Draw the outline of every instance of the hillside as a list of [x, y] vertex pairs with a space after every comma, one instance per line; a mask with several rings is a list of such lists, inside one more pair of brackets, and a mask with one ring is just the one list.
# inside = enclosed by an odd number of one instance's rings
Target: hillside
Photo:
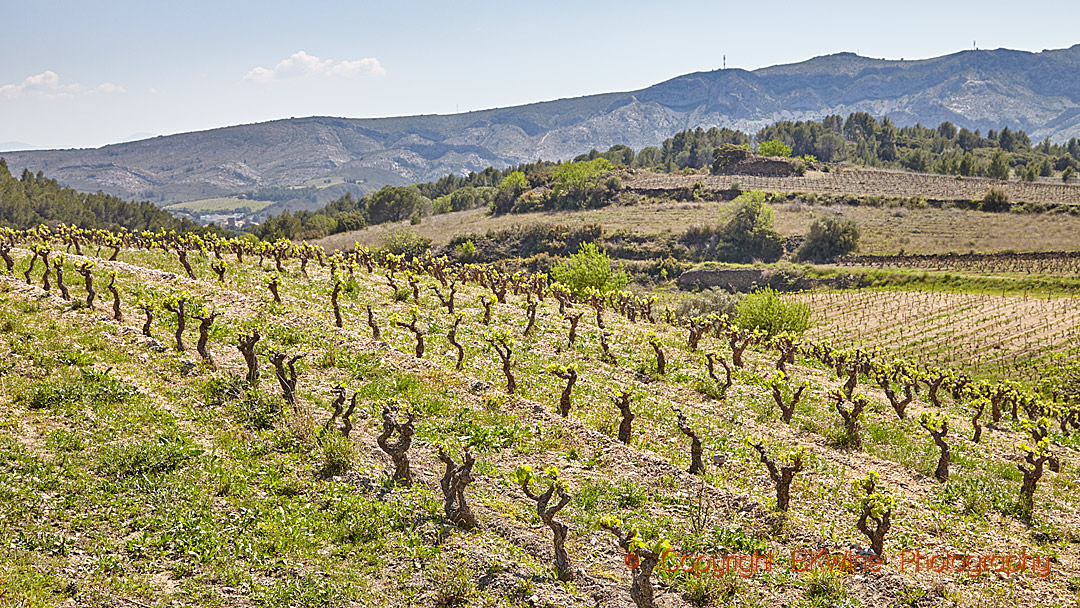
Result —
[[[566, 314], [581, 315], [574, 341], [554, 291], [531, 279], [513, 279], [484, 267], [464, 268], [355, 255], [308, 263], [308, 251], [282, 247], [263, 264], [251, 243], [236, 242], [219, 276], [207, 244], [148, 240], [123, 250], [117, 262], [71, 254], [61, 261], [72, 300], [42, 289], [40, 269], [22, 280], [31, 252], [13, 247], [16, 275], [0, 277], [0, 335], [10, 350], [0, 391], [0, 601], [17, 605], [338, 607], [359, 606], [630, 607], [632, 576], [651, 582], [659, 606], [1063, 606], [1075, 600], [1078, 574], [1075, 413], [1007, 385], [983, 384], [862, 354], [830, 351], [824, 342], [765, 340], [711, 319], [698, 345], [688, 342], [687, 328], [648, 314], [645, 300], [618, 298], [593, 306], [570, 300]], [[607, 529], [616, 518], [642, 535], [632, 557], [648, 560], [658, 538], [680, 554], [714, 556], [706, 573], [629, 570], [627, 552]], [[800, 551], [836, 557], [866, 555], [869, 539], [859, 531], [859, 517], [884, 533], [881, 550], [888, 562], [876, 572], [821, 562], [803, 572]], [[1029, 508], [1019, 499], [1025, 449], [1043, 465], [1050, 450], [1058, 458], [1043, 471]], [[791, 473], [790, 504], [782, 508], [766, 465], [749, 436]], [[939, 482], [939, 449], [919, 420], [933, 428], [948, 414], [948, 480]], [[947, 572], [913, 569], [913, 554], [968, 557]], [[519, 476], [523, 464], [533, 467], [532, 491], [561, 487], [566, 500], [529, 499]], [[742, 564], [721, 572], [726, 554], [774, 555], [767, 572]], [[455, 493], [439, 483], [457, 480], [479, 528], [467, 531]], [[92, 311], [77, 267], [85, 262], [101, 291]], [[566, 569], [554, 568], [553, 530], [565, 530]], [[866, 406], [852, 432], [833, 407]], [[627, 391], [632, 418], [622, 441], [618, 392]], [[689, 433], [700, 439], [704, 470], [690, 474], [693, 453]], [[1003, 555], [1026, 555], [1025, 571], [1004, 572]], [[516, 391], [489, 340], [505, 346]], [[1058, 416], [1048, 427], [1028, 430], [1028, 416]], [[177, 327], [177, 299], [188, 304], [187, 329]], [[252, 337], [255, 370], [236, 346]], [[985, 409], [978, 440], [970, 419], [980, 403]], [[898, 408], [894, 392], [912, 389], [917, 394]], [[188, 250], [191, 278], [172, 249]], [[1048, 438], [1035, 449], [1020, 444], [1045, 431]], [[476, 458], [467, 470], [458, 469], [466, 449]], [[567, 366], [572, 366], [578, 382], [566, 390]], [[455, 314], [441, 301], [456, 290]], [[198, 317], [209, 318], [199, 347]], [[859, 389], [836, 401], [845, 382]], [[998, 393], [993, 411], [979, 396]], [[115, 276], [113, 296], [100, 287]], [[806, 385], [796, 405], [791, 392]], [[273, 279], [281, 302], [266, 287]]]
[[[1080, 184], [1044, 181], [1029, 183], [850, 167], [837, 167], [827, 172], [811, 171], [800, 177], [769, 177], [742, 175], [673, 175], [644, 170], [618, 171], [623, 190], [600, 208], [572, 208], [501, 214], [480, 208], [430, 215], [414, 226], [409, 220], [387, 222], [310, 240], [330, 251], [352, 249], [355, 244], [376, 249], [391, 235], [407, 230], [429, 240], [434, 247], [443, 249], [457, 240], [510, 230], [554, 226], [578, 229], [600, 226], [606, 236], [652, 246], [635, 252], [612, 246], [612, 255], [633, 260], [672, 255], [658, 246], [695, 226], [715, 225], [732, 207], [733, 188], [774, 193], [783, 201], [775, 205], [777, 228], [785, 237], [802, 237], [814, 218], [826, 213], [854, 220], [862, 230], [860, 252], [871, 254], [976, 252], [1076, 250], [1075, 232], [1080, 224]], [[992, 188], [1001, 189], [1011, 201], [1016, 213], [979, 211], [977, 202]]]
[[29, 229], [44, 224], [54, 227], [63, 224], [85, 229], [98, 229], [138, 231], [172, 230], [182, 232], [203, 231], [196, 223], [186, 219], [181, 219], [147, 202], [135, 203], [124, 201], [117, 197], [100, 193], [89, 194], [61, 186], [56, 180], [24, 170], [18, 178], [12, 175], [4, 159], [0, 157], [0, 226], [17, 229]]
[[1036, 141], [1046, 137], [1059, 141], [1080, 135], [1080, 85], [1074, 76], [1080, 66], [1080, 47], [1035, 53], [1006, 50], [968, 51], [921, 61], [878, 60], [844, 53], [752, 71], [732, 69], [684, 75], [638, 91], [604, 94], [460, 114], [368, 119], [317, 117], [283, 120], [168, 136], [86, 150], [27, 151], [4, 154], [12, 168], [43, 170], [71, 187], [163, 203], [230, 196], [265, 187], [337, 184], [335, 191], [317, 201], [297, 202], [292, 208], [312, 208], [344, 193], [343, 179], [357, 195], [387, 184], [400, 185], [540, 159], [566, 159], [595, 148], [624, 144], [636, 149], [657, 144], [678, 131], [699, 126], [732, 127], [749, 133], [780, 120], [813, 119], [859, 111], [890, 116], [897, 125], [951, 123], [972, 129], [1022, 128]]

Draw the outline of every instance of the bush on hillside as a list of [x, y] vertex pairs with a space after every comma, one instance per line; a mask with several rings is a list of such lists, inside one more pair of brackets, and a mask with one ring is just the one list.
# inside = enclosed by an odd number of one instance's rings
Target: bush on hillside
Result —
[[736, 262], [749, 262], [753, 261], [774, 262], [782, 256], [784, 251], [784, 239], [773, 227], [774, 214], [772, 209], [766, 202], [766, 194], [760, 190], [741, 194], [735, 201], [737, 205], [731, 217], [720, 231], [719, 236], [723, 244], [719, 247], [718, 257], [721, 261]]
[[771, 140], [761, 143], [758, 149], [758, 153], [762, 156], [773, 157], [782, 157], [786, 158], [791, 156], [792, 151], [792, 147], [781, 141], [777, 140]]
[[599, 249], [594, 242], [582, 243], [577, 253], [552, 268], [550, 273], [553, 280], [564, 285], [575, 295], [583, 295], [588, 288], [594, 288], [603, 293], [620, 290], [629, 282], [629, 276], [623, 271], [613, 269], [610, 257]]
[[407, 259], [411, 259], [422, 255], [429, 250], [431, 243], [431, 239], [416, 234], [408, 230], [395, 230], [387, 235], [383, 240], [379, 250], [384, 253], [388, 253], [398, 255], [403, 255]]
[[856, 250], [860, 233], [857, 224], [851, 220], [831, 215], [825, 215], [815, 219], [811, 224], [810, 229], [803, 244], [797, 252], [797, 259], [818, 262], [830, 261]]
[[1004, 212], [1010, 210], [1009, 198], [1006, 192], [999, 188], [990, 188], [984, 196], [979, 205], [980, 210], [988, 212]]
[[738, 294], [733, 294], [721, 288], [713, 287], [687, 296], [680, 302], [675, 311], [676, 315], [680, 318], [706, 317], [712, 314], [726, 315], [730, 318], [734, 318], [736, 313], [736, 307], [742, 296]]
[[786, 300], [771, 288], [765, 288], [746, 296], [739, 301], [736, 307], [736, 323], [739, 327], [752, 330], [757, 329], [764, 331], [769, 338], [782, 333], [802, 334], [810, 327], [810, 304]]

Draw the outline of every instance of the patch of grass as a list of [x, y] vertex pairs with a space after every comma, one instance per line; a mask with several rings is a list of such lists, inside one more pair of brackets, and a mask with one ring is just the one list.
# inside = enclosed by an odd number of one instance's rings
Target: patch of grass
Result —
[[812, 606], [835, 606], [847, 599], [847, 595], [841, 573], [830, 569], [814, 569], [803, 575], [801, 582], [804, 595], [810, 601]]
[[203, 385], [202, 392], [208, 407], [226, 407], [240, 424], [252, 430], [264, 430], [274, 428], [282, 416], [282, 400], [277, 396], [267, 394], [261, 386], [253, 385], [240, 375], [232, 374], [214, 376]]
[[466, 563], [460, 562], [453, 566], [444, 565], [437, 570], [434, 575], [435, 590], [433, 600], [434, 605], [438, 608], [454, 608], [467, 605], [475, 593], [470, 571]]
[[125, 445], [112, 445], [103, 450], [97, 459], [96, 471], [104, 477], [117, 480], [139, 476], [152, 475], [171, 472], [177, 470], [192, 458], [202, 454], [202, 450], [183, 438], [175, 434], [161, 434], [153, 438], [138, 441]]
[[318, 474], [324, 477], [339, 475], [349, 470], [353, 465], [356, 458], [355, 449], [351, 442], [342, 435], [333, 429], [320, 439], [320, 456], [321, 466]]
[[675, 586], [683, 590], [683, 596], [692, 606], [726, 606], [736, 597], [745, 592], [746, 583], [732, 570], [719, 577], [710, 572], [698, 575], [688, 574], [681, 575], [675, 582]]
[[24, 404], [30, 409], [55, 409], [70, 416], [85, 407], [95, 409], [101, 406], [130, 401], [138, 396], [138, 390], [117, 378], [108, 371], [97, 371], [89, 369], [65, 370], [48, 382], [44, 382], [32, 387], [28, 392], [16, 394], [15, 402]]
[[325, 575], [312, 573], [301, 574], [295, 573], [283, 579], [274, 580], [256, 587], [252, 597], [256, 605], [265, 608], [335, 608], [341, 606], [347, 606], [352, 595], [352, 591], [348, 586], [336, 583]]
[[1015, 489], [1011, 488], [1000, 479], [982, 472], [970, 474], [953, 474], [931, 500], [954, 511], [965, 515], [983, 518], [993, 512], [1008, 514], [1014, 511], [1016, 503]]

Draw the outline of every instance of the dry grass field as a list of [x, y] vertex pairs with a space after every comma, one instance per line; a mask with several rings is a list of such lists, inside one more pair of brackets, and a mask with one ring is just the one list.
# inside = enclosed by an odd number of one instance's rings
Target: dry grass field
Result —
[[[923, 253], [1075, 250], [1080, 244], [1080, 216], [1060, 213], [1036, 214], [992, 213], [954, 208], [930, 208], [918, 209], [846, 206], [816, 206], [795, 203], [776, 205], [776, 228], [784, 235], [801, 235], [806, 233], [814, 217], [823, 213], [837, 214], [855, 221], [861, 228], [860, 252], [870, 254]], [[719, 222], [720, 214], [732, 206], [730, 202], [644, 202], [640, 204], [571, 212], [545, 212], [491, 217], [483, 208], [428, 217], [416, 226], [401, 222], [370, 227], [364, 230], [332, 235], [315, 243], [328, 249], [351, 249], [355, 243], [369, 247], [378, 247], [389, 232], [405, 228], [431, 239], [434, 245], [445, 244], [459, 234], [478, 233], [537, 223], [576, 225], [598, 222], [609, 232], [624, 230], [639, 234], [678, 233], [693, 225]]]

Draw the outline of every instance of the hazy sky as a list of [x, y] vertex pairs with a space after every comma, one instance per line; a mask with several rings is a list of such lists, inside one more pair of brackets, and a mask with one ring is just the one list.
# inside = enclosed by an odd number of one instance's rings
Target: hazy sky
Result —
[[921, 59], [971, 48], [1011, 48], [1036, 51], [1080, 44], [1080, 2], [1051, 0], [1026, 5], [992, 0], [953, 2], [915, 0], [888, 4], [858, 1], [786, 2], [580, 2], [344, 2], [124, 1], [0, 0], [0, 142], [20, 142], [41, 147], [90, 147], [115, 142], [139, 133], [166, 134], [294, 116], [324, 115], [366, 117], [466, 111], [603, 92], [633, 90], [686, 73], [720, 68], [725, 54], [728, 67], [752, 69], [846, 50], [872, 57]]

